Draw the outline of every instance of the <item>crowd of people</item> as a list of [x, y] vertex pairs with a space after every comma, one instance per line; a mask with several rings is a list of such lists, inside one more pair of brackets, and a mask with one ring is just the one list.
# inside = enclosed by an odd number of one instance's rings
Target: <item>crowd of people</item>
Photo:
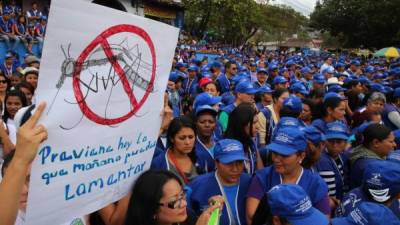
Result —
[[[215, 210], [219, 211], [219, 225], [291, 224], [295, 225], [400, 224], [400, 150], [400, 112], [400, 59], [362, 58], [346, 54], [333, 54], [326, 52], [320, 55], [305, 55], [300, 52], [263, 51], [213, 46], [212, 52], [217, 58], [197, 58], [195, 48], [177, 47], [164, 97], [162, 119], [158, 140], [150, 168], [137, 179], [128, 196], [90, 215], [79, 215], [69, 224], [144, 225], [189, 224], [206, 225]], [[40, 59], [28, 53], [23, 64], [17, 62], [17, 58], [11, 48], [0, 68], [0, 95], [3, 123], [0, 127], [2, 174], [3, 179], [0, 185], [0, 225], [24, 224], [29, 182], [30, 165], [36, 154], [39, 144], [47, 138], [46, 128], [36, 124], [46, 104], [37, 104], [34, 96], [39, 74]], [[20, 23], [45, 26], [46, 19], [33, 2], [32, 9], [24, 13], [10, 0], [10, 6], [2, 7], [2, 38], [16, 43], [15, 37], [25, 32], [16, 32]], [[37, 111], [31, 113], [36, 104]]]
[[30, 9], [23, 11], [21, 7], [17, 5], [15, 0], [11, 0], [9, 1], [0, 1], [0, 13], [1, 17], [0, 22], [0, 39], [4, 41], [6, 45], [8, 51], [15, 51], [20, 43], [23, 43], [25, 47], [28, 54], [34, 54], [32, 49], [34, 42], [38, 43], [39, 55], [41, 54], [41, 50], [43, 46], [43, 43], [47, 25], [48, 9], [46, 12], [42, 12], [38, 7], [38, 2], [33, 2]]

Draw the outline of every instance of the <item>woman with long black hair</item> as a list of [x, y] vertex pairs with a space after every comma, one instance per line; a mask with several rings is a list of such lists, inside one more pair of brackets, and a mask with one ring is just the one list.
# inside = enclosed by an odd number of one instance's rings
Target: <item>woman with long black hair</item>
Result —
[[176, 118], [172, 120], [168, 128], [167, 135], [167, 151], [153, 159], [151, 167], [153, 169], [158, 169], [167, 170], [172, 172], [178, 176], [182, 183], [187, 184], [194, 178], [199, 175], [203, 171], [200, 167], [194, 150], [196, 135], [196, 130], [194, 124], [190, 118], [186, 116], [182, 116]]
[[259, 153], [257, 148], [255, 139], [257, 135], [257, 125], [258, 121], [257, 112], [254, 105], [249, 103], [242, 103], [236, 107], [229, 116], [229, 120], [227, 130], [225, 134], [225, 138], [231, 139], [235, 139], [241, 142], [243, 145], [245, 153], [249, 160], [249, 161], [245, 163], [245, 169], [247, 173], [252, 174], [258, 169], [263, 168], [263, 164]]

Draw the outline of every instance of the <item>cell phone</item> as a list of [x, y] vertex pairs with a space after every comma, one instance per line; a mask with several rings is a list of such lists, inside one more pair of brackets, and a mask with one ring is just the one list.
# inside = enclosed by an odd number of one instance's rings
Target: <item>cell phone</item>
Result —
[[217, 208], [213, 210], [210, 217], [208, 221], [208, 225], [219, 225], [219, 217], [220, 211], [219, 213], [219, 208]]

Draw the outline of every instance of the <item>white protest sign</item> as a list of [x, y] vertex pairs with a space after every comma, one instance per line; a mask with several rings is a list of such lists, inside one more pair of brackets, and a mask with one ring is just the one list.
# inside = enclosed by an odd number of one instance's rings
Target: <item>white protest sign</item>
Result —
[[133, 183], [140, 173], [149, 168], [156, 143], [161, 120], [160, 115], [163, 105], [163, 98], [178, 36], [178, 29], [165, 24], [82, 1], [53, 0], [51, 7], [39, 78], [39, 85], [36, 93], [38, 102], [47, 101], [47, 106], [41, 121], [48, 129], [48, 140], [40, 147], [32, 168], [26, 223], [32, 225], [50, 224], [57, 225], [99, 209], [110, 203], [118, 200], [130, 191]]

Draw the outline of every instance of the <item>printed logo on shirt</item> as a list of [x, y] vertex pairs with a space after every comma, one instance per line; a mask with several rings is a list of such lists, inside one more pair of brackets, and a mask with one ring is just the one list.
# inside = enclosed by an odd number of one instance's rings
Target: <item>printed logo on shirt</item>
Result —
[[84, 225], [83, 221], [79, 218], [75, 219], [71, 222], [71, 225]]

